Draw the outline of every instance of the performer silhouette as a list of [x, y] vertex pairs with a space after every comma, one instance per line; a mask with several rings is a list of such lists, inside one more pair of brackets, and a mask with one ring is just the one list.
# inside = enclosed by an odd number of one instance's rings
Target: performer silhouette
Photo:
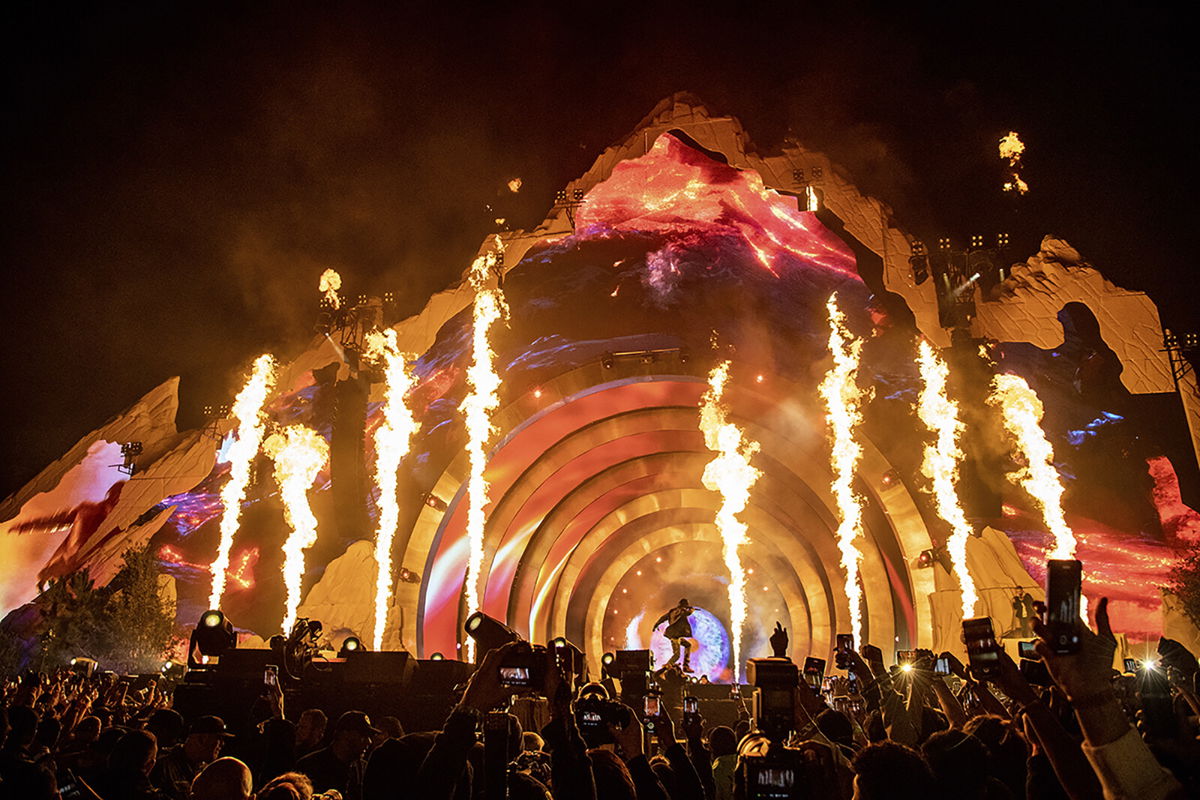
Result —
[[676, 607], [672, 608], [662, 615], [655, 623], [651, 630], [656, 629], [665, 622], [668, 623], [663, 635], [672, 643], [672, 656], [665, 666], [674, 665], [679, 659], [681, 646], [683, 650], [683, 657], [682, 668], [684, 672], [692, 672], [690, 665], [690, 653], [692, 646], [691, 639], [693, 634], [689, 619], [694, 610], [690, 605], [687, 599], [683, 598]]

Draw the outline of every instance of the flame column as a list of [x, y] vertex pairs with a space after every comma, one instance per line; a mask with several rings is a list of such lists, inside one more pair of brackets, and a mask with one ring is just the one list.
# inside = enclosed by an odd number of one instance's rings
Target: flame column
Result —
[[705, 488], [720, 493], [722, 502], [716, 516], [716, 524], [722, 540], [724, 563], [730, 575], [728, 590], [731, 618], [730, 622], [735, 680], [741, 680], [743, 631], [747, 612], [746, 589], [746, 575], [741, 563], [738, 548], [747, 541], [747, 525], [737, 518], [748, 505], [751, 489], [762, 473], [749, 463], [760, 448], [759, 443], [746, 439], [739, 428], [729, 421], [723, 401], [724, 390], [729, 378], [730, 361], [724, 361], [712, 370], [709, 376], [709, 387], [701, 400], [700, 425], [707, 447], [718, 455], [706, 465], [702, 479]]
[[862, 556], [857, 544], [862, 532], [862, 501], [853, 488], [854, 474], [862, 454], [862, 447], [855, 439], [855, 429], [861, 423], [864, 394], [857, 385], [857, 371], [863, 342], [849, 331], [844, 313], [838, 307], [835, 292], [827, 302], [830, 327], [829, 347], [834, 363], [818, 388], [826, 406], [828, 423], [832, 437], [831, 457], [834, 479], [831, 487], [837, 503], [840, 518], [836, 535], [845, 577], [845, 591], [849, 602], [851, 629], [856, 646], [862, 647], [862, 590], [858, 580]]
[[[487, 288], [489, 274], [499, 267], [502, 251], [491, 251], [477, 258], [470, 268], [470, 282], [475, 292], [472, 343], [473, 361], [467, 371], [467, 379], [471, 390], [460, 405], [468, 437], [467, 450], [469, 463], [467, 525], [468, 547], [468, 563], [465, 590], [467, 616], [481, 609], [481, 586], [486, 524], [484, 509], [488, 501], [488, 485], [484, 473], [487, 461], [487, 445], [493, 433], [491, 414], [499, 404], [498, 392], [501, 382], [494, 365], [494, 356], [490, 342], [490, 330], [496, 322], [507, 317], [508, 310], [503, 293], [499, 288]], [[467, 659], [475, 660], [474, 640], [469, 638], [466, 643]]]

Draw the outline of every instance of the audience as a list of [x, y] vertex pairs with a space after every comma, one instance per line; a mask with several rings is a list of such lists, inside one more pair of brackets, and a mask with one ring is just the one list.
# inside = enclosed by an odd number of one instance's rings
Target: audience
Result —
[[[511, 644], [486, 653], [441, 730], [406, 733], [398, 717], [381, 717], [377, 726], [362, 710], [341, 713], [326, 737], [327, 714], [309, 707], [292, 723], [284, 712], [283, 692], [267, 690], [235, 737], [220, 717], [201, 714], [186, 718], [171, 707], [167, 692], [130, 693], [129, 684], [110, 675], [29, 672], [0, 684], [0, 798], [103, 800], [479, 800], [498, 795], [520, 800], [725, 800], [748, 797], [746, 783], [764, 774], [772, 797], [799, 796], [835, 800], [1051, 800], [1099, 797], [1165, 800], [1200, 796], [1198, 663], [1179, 643], [1161, 639], [1158, 677], [1118, 675], [1112, 667], [1116, 643], [1103, 600], [1096, 611], [1097, 631], [1082, 629], [1083, 647], [1077, 655], [1055, 654], [1037, 620], [1037, 652], [1045, 669], [1037, 685], [1005, 654], [995, 675], [979, 676], [948, 654], [954, 676], [935, 675], [930, 663], [919, 662], [910, 670], [885, 669], [879, 649], [868, 646], [848, 659], [859, 693], [834, 699], [798, 685], [794, 729], [789, 736], [772, 740], [756, 729], [747, 712], [727, 717], [731, 725], [706, 726], [699, 714], [680, 716], [664, 695], [659, 715], [648, 717], [612, 700], [599, 739], [594, 726], [581, 733], [573, 689], [587, 679], [548, 668], [538, 714], [521, 718], [541, 729], [525, 731], [508, 710], [512, 692], [497, 677]], [[793, 778], [804, 791], [790, 796], [780, 786]], [[221, 753], [228, 741], [235, 758]]]

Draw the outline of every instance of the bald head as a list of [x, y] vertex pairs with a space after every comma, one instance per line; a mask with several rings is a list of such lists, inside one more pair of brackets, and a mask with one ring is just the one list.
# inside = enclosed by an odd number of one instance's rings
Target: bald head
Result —
[[250, 769], [238, 759], [230, 757], [222, 757], [212, 762], [197, 775], [191, 785], [189, 800], [251, 800], [252, 780]]

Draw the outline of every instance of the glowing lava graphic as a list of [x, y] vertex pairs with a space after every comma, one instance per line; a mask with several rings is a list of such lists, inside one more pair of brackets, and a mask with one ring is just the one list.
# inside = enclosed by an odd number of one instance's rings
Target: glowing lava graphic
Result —
[[813, 265], [858, 279], [854, 256], [809, 210], [816, 195], [805, 198], [805, 211], [798, 207], [797, 199], [766, 188], [757, 172], [743, 171], [715, 161], [682, 143], [670, 134], [662, 134], [645, 156], [616, 164], [609, 178], [589, 191], [576, 215], [576, 233], [585, 237], [614, 231], [676, 233], [683, 245], [702, 228], [708, 238], [725, 240], [749, 253], [763, 268], [778, 276], [785, 265]]
[[262, 354], [254, 363], [252, 371], [246, 383], [235, 399], [232, 414], [238, 421], [236, 438], [229, 447], [230, 478], [221, 491], [221, 500], [224, 508], [220, 523], [220, 538], [217, 555], [211, 566], [212, 588], [209, 603], [211, 609], [219, 608], [225, 590], [231, 547], [240, 522], [241, 508], [251, 477], [251, 468], [261, 445], [265, 418], [263, 407], [274, 384], [275, 359], [269, 354]]
[[[695, 643], [690, 656], [690, 664], [693, 670], [693, 677], [707, 676], [712, 682], [723, 681], [733, 682], [734, 678], [730, 665], [731, 649], [730, 636], [717, 617], [705, 609], [696, 606], [693, 613], [689, 618]], [[672, 648], [669, 640], [662, 633], [666, 626], [661, 626], [652, 633], [649, 645], [656, 666], [661, 666], [670, 660]]]
[[[488, 338], [492, 325], [509, 314], [503, 293], [499, 288], [487, 288], [488, 277], [500, 262], [502, 252], [491, 251], [475, 259], [470, 271], [470, 282], [475, 291], [472, 344], [473, 360], [467, 372], [467, 379], [472, 389], [460, 405], [468, 436], [467, 450], [469, 462], [467, 530], [468, 542], [468, 565], [465, 591], [468, 616], [481, 608], [481, 584], [484, 553], [485, 516], [484, 508], [488, 501], [488, 485], [484, 475], [487, 459], [486, 446], [493, 433], [490, 414], [499, 404], [498, 392], [501, 382], [494, 366], [494, 355]], [[473, 661], [475, 653], [474, 639], [468, 638], [466, 643], [467, 659]]]
[[935, 437], [934, 443], [925, 445], [922, 472], [930, 481], [937, 514], [952, 527], [947, 546], [953, 570], [960, 584], [962, 595], [962, 611], [964, 618], [973, 618], [978, 597], [966, 560], [966, 544], [973, 530], [960, 504], [957, 488], [959, 462], [964, 457], [958, 441], [964, 426], [958, 418], [958, 404], [947, 397], [948, 367], [927, 341], [921, 340], [919, 347], [919, 363], [922, 385], [917, 408], [919, 417]]
[[854, 437], [854, 430], [861, 423], [864, 394], [857, 385], [857, 372], [862, 344], [847, 328], [845, 316], [838, 307], [835, 293], [827, 302], [830, 325], [829, 347], [834, 363], [819, 386], [819, 392], [826, 405], [826, 419], [832, 434], [831, 452], [834, 477], [832, 489], [837, 502], [840, 518], [837, 534], [842, 566], [845, 571], [845, 590], [849, 603], [851, 630], [855, 642], [862, 642], [862, 592], [859, 582], [859, 572], [862, 556], [856, 542], [862, 531], [862, 502], [853, 488], [854, 473], [863, 450]]
[[305, 426], [296, 425], [288, 427], [268, 438], [264, 444], [264, 450], [274, 461], [274, 477], [280, 491], [286, 522], [292, 530], [283, 547], [285, 559], [283, 576], [286, 589], [285, 612], [281, 631], [287, 636], [295, 622], [305, 567], [305, 551], [317, 541], [317, 521], [310, 507], [307, 494], [329, 456], [329, 448], [325, 439], [314, 430]]
[[706, 465], [702, 480], [705, 487], [720, 494], [722, 502], [716, 516], [716, 523], [722, 539], [724, 564], [730, 575], [729, 596], [735, 677], [740, 679], [742, 639], [746, 616], [746, 578], [737, 549], [746, 542], [747, 526], [736, 517], [748, 506], [751, 489], [762, 473], [749, 463], [759, 449], [759, 443], [746, 440], [740, 428], [729, 421], [722, 399], [729, 376], [730, 361], [724, 361], [712, 370], [709, 376], [709, 387], [701, 400], [700, 425], [707, 447], [718, 455]]
[[420, 427], [404, 400], [414, 385], [415, 378], [407, 366], [407, 355], [398, 351], [396, 330], [390, 328], [380, 332], [371, 332], [366, 339], [365, 358], [382, 363], [385, 381], [385, 398], [382, 410], [383, 421], [376, 430], [374, 437], [376, 458], [374, 479], [379, 492], [378, 508], [379, 514], [375, 546], [376, 582], [373, 650], [381, 651], [387, 618], [387, 603], [391, 582], [392, 563], [391, 552], [399, 517], [397, 497], [397, 474], [401, 461], [409, 451], [412, 438]]

